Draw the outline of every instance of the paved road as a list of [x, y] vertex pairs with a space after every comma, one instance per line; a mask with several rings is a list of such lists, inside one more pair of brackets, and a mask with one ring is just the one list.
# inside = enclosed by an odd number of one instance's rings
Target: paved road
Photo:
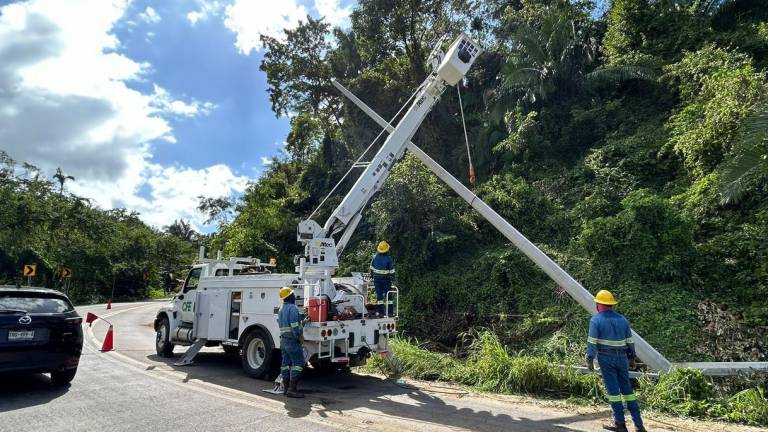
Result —
[[[465, 393], [455, 389], [418, 384], [418, 388], [398, 385], [382, 378], [352, 374], [327, 376], [309, 375], [303, 385], [308, 397], [302, 400], [287, 399], [261, 392], [272, 387], [271, 382], [247, 378], [241, 371], [238, 359], [227, 356], [218, 348], [207, 348], [197, 357], [195, 366], [173, 367], [173, 361], [155, 356], [152, 323], [158, 303], [116, 304], [110, 312], [102, 305], [78, 308], [81, 314], [92, 311], [114, 323], [116, 352], [100, 353], [98, 349], [108, 326], [103, 320], [86, 330], [86, 345], [78, 374], [70, 387], [65, 389], [52, 389], [46, 376], [40, 375], [4, 377], [0, 382], [0, 431], [60, 431], [229, 430], [289, 430], [462, 431], [597, 431], [608, 412], [586, 408], [560, 408], [514, 398], [494, 399]], [[654, 431], [679, 431], [702, 430], [703, 424], [674, 427], [650, 420]], [[708, 424], [706, 430], [738, 430], [734, 427]], [[176, 348], [177, 357], [184, 348]]]

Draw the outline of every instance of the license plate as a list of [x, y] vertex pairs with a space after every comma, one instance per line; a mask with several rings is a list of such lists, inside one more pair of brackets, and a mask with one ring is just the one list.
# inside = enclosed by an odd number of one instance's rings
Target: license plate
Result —
[[19, 331], [8, 331], [8, 341], [29, 341], [34, 339], [34, 330], [23, 330]]

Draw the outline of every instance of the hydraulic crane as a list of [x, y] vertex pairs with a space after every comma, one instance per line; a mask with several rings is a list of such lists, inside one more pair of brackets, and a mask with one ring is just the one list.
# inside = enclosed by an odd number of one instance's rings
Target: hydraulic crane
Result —
[[[411, 139], [425, 117], [447, 86], [453, 86], [458, 84], [482, 50], [466, 34], [461, 34], [444, 55], [440, 50], [441, 39], [430, 57], [435, 70], [418, 88], [412, 105], [400, 122], [394, 127], [338, 82], [333, 80], [332, 84], [390, 134], [385, 142], [352, 188], [322, 227], [311, 219], [301, 222], [298, 229], [298, 240], [304, 244], [309, 262], [302, 259], [299, 268], [300, 273], [310, 281], [328, 285], [333, 271], [338, 265], [338, 256], [345, 247], [362, 216], [362, 210], [381, 186], [394, 165], [403, 155], [407, 149], [472, 207], [540, 268], [590, 314], [596, 313], [592, 294], [543, 252], [469, 189], [413, 143]], [[688, 367], [698, 369], [709, 375], [734, 375], [756, 370], [768, 370], [768, 362], [722, 362], [672, 363], [639, 335], [633, 332], [638, 357], [648, 366], [657, 371], [667, 371], [674, 367]], [[333, 235], [342, 233], [338, 244], [334, 242]]]

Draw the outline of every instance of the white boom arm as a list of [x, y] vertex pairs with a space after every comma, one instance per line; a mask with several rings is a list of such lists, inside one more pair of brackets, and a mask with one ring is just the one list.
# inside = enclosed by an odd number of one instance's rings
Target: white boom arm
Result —
[[[315, 240], [323, 239], [327, 245], [333, 242], [333, 236], [340, 232], [344, 232], [335, 247], [340, 252], [346, 244], [359, 221], [361, 212], [381, 186], [394, 165], [403, 155], [406, 145], [411, 139], [446, 87], [455, 85], [462, 79], [481, 52], [481, 48], [465, 34], [461, 34], [453, 43], [439, 64], [435, 64], [435, 70], [420, 86], [411, 106], [389, 136], [353, 186], [322, 227], [312, 220], [305, 220], [299, 224], [297, 236], [299, 241], [309, 246]], [[314, 264], [310, 254], [306, 254], [310, 257], [310, 265]]]
[[[596, 314], [593, 297], [582, 285], [571, 276], [470, 190], [412, 142], [407, 142], [407, 148], [435, 174], [527, 256], [560, 286], [590, 314]], [[641, 337], [633, 331], [637, 355], [646, 364], [655, 370], [667, 371], [673, 367], [687, 367], [697, 369], [708, 375], [736, 375], [758, 370], [764, 371], [768, 370], [768, 362], [710, 362], [673, 364]], [[333, 82], [334, 86], [360, 108], [383, 128], [388, 131], [392, 131], [392, 127], [380, 116], [341, 84]]]

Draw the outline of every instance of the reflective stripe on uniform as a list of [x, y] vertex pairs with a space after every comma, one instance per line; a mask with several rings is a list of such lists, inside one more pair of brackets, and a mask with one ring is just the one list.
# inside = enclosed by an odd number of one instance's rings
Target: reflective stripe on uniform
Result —
[[608, 395], [607, 397], [609, 401], [609, 402], [613, 403], [617, 403], [615, 402], [621, 403], [622, 401], [622, 397], [621, 395], [611, 396], [613, 395]]
[[383, 270], [377, 269], [372, 266], [371, 265], [370, 269], [373, 273], [378, 274], [384, 274], [382, 275], [390, 274], [394, 274], [395, 272], [395, 270], [394, 269], [390, 270]]
[[295, 328], [299, 327], [300, 324], [297, 322], [293, 322], [295, 323], [291, 323], [290, 326], [291, 328]]
[[290, 368], [290, 366], [282, 366], [281, 369], [281, 371], [288, 371]]
[[614, 340], [600, 339], [589, 336], [587, 341], [588, 343], [597, 344], [614, 347], [626, 347], [626, 340], [617, 340], [619, 341]]
[[291, 371], [296, 372], [300, 372], [304, 369], [303, 368], [302, 366], [291, 366], [290, 369]]
[[631, 344], [635, 342], [634, 341], [633, 338], [627, 338], [626, 341], [627, 344]]
[[632, 394], [628, 395], [624, 395], [622, 396], [623, 400], [628, 402], [631, 401], [636, 401], [637, 399], [636, 395], [635, 394]]

